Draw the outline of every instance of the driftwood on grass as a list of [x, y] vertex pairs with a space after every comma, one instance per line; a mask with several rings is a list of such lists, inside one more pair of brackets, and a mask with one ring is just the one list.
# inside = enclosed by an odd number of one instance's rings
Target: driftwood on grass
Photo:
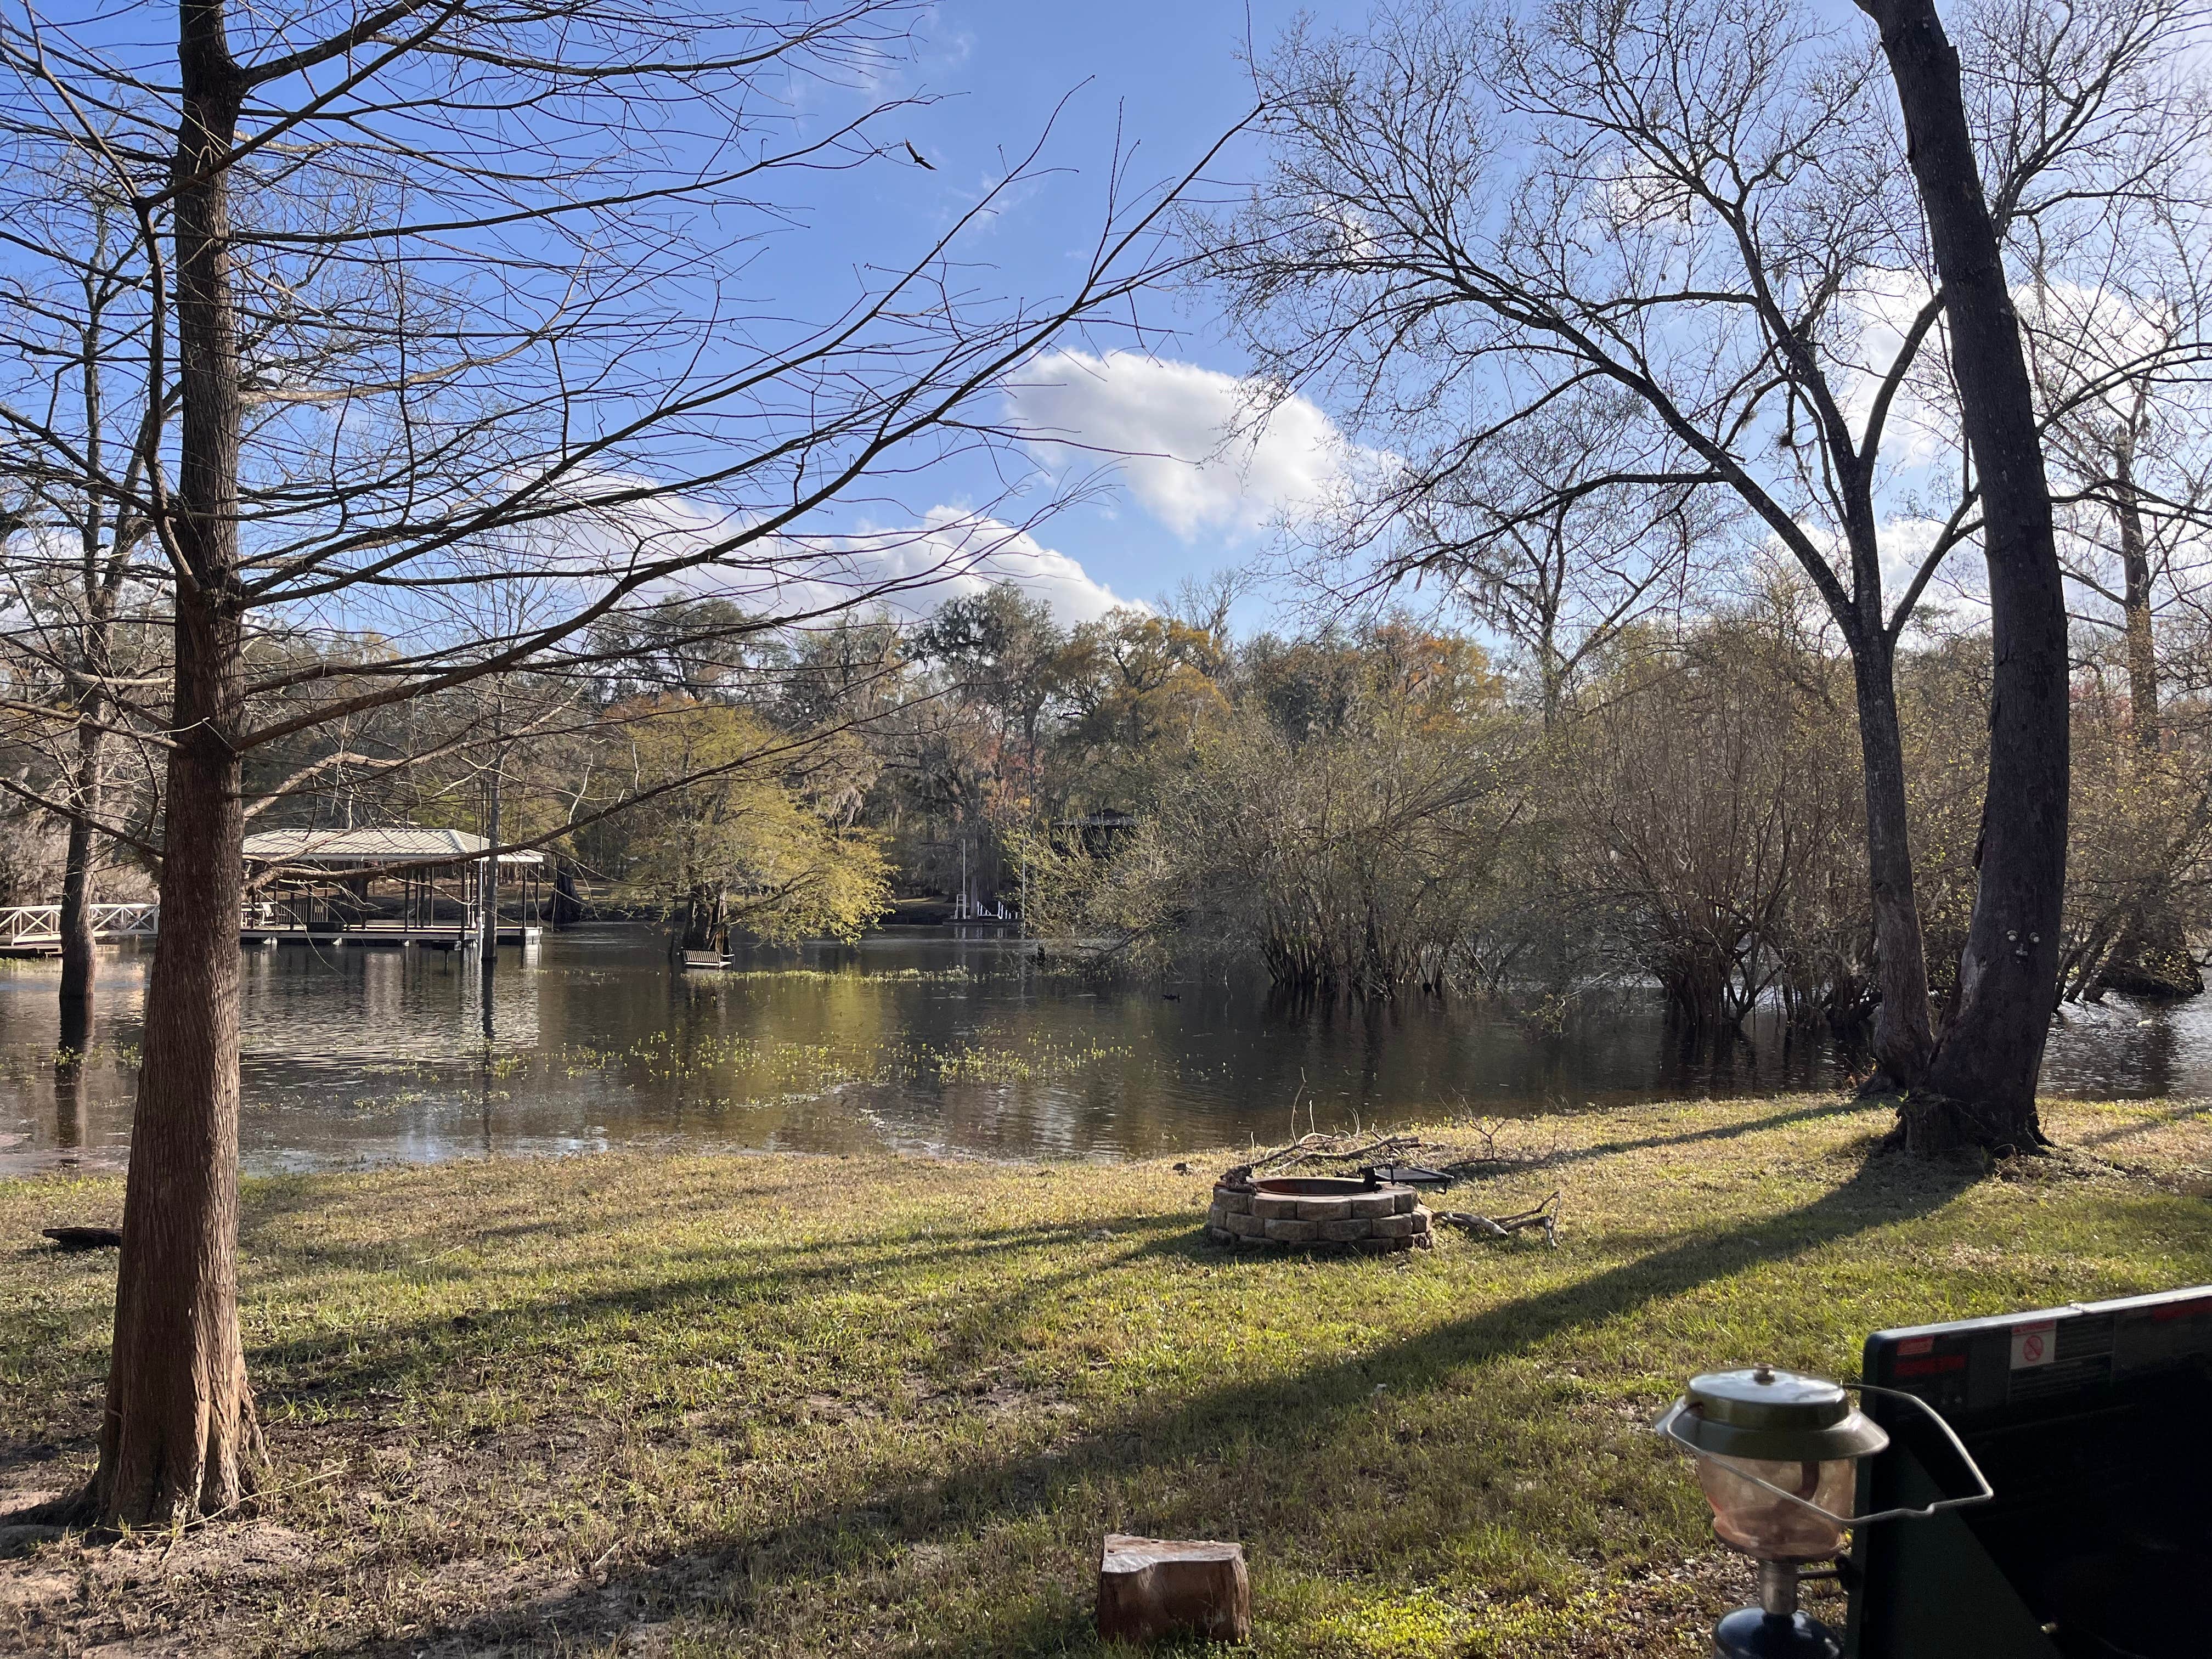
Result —
[[1247, 1163], [1231, 1167], [1222, 1177], [1222, 1185], [1243, 1186], [1264, 1175], [1280, 1174], [1306, 1166], [1365, 1165], [1391, 1162], [1423, 1145], [1419, 1137], [1408, 1134], [1338, 1134], [1313, 1132], [1286, 1145], [1259, 1153]]
[[1418, 1152], [1422, 1164], [1458, 1181], [1540, 1164], [1550, 1152], [1500, 1146], [1499, 1135], [1510, 1120], [1480, 1120], [1465, 1126], [1465, 1139], [1427, 1139], [1408, 1133], [1307, 1133], [1287, 1144], [1255, 1154], [1249, 1161], [1231, 1167], [1222, 1177], [1224, 1184], [1238, 1186], [1267, 1175], [1282, 1175], [1302, 1168], [1358, 1167], [1398, 1164]]
[[1561, 1194], [1557, 1189], [1540, 1204], [1526, 1211], [1493, 1218], [1468, 1212], [1437, 1211], [1432, 1217], [1434, 1223], [1454, 1225], [1485, 1237], [1506, 1237], [1526, 1230], [1540, 1227], [1550, 1247], [1558, 1248], [1557, 1227]]

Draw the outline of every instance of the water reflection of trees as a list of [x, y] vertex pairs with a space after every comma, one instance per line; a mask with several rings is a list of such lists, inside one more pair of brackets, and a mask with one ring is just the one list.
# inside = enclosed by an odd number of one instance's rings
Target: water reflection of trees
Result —
[[[1477, 1003], [1409, 995], [1389, 1002], [1283, 992], [1257, 972], [1185, 974], [1162, 986], [1040, 972], [1013, 946], [878, 939], [861, 948], [764, 956], [749, 975], [671, 974], [650, 939], [552, 943], [540, 963], [504, 964], [495, 981], [491, 1049], [481, 1040], [479, 976], [441, 954], [388, 952], [349, 962], [248, 962], [248, 1031], [291, 1027], [283, 1045], [249, 1049], [243, 1131], [250, 1161], [415, 1158], [628, 1146], [768, 1146], [830, 1152], [898, 1147], [1012, 1157], [1137, 1155], [1281, 1138], [1297, 1101], [1299, 1129], [1577, 1109], [1586, 1103], [1839, 1086], [1848, 1057], [1769, 1012], [1747, 1022], [1743, 1041], [1685, 1046], [1651, 988], [1623, 988], [1560, 1031], [1530, 1026]], [[112, 1157], [125, 1142], [133, 1097], [131, 1007], [123, 988], [101, 1006], [82, 1061], [60, 1058], [51, 1000], [0, 997], [0, 1035], [11, 1060], [0, 1125], [40, 1156]], [[2212, 1018], [2118, 1005], [2069, 1015], [2053, 1041], [2052, 1085], [2074, 1096], [2170, 1094], [2212, 1084]], [[1005, 1066], [946, 1067], [946, 1056], [1004, 1056]]]

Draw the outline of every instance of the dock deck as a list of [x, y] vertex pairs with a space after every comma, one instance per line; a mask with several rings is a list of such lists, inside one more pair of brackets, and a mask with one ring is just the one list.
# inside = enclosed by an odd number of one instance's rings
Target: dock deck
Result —
[[[321, 947], [418, 947], [448, 950], [476, 948], [479, 933], [451, 927], [410, 927], [398, 922], [372, 921], [339, 930], [251, 924], [241, 927], [240, 944], [255, 945], [311, 945]], [[536, 924], [501, 924], [495, 932], [500, 945], [520, 945], [528, 947], [539, 942], [545, 929]]]
[[[369, 918], [342, 927], [300, 926], [250, 919], [240, 924], [241, 945], [313, 945], [325, 947], [416, 947], [448, 950], [476, 948], [479, 938], [474, 926], [410, 924], [396, 918]], [[0, 957], [36, 958], [57, 956], [60, 952], [59, 905], [51, 904], [0, 908]], [[94, 907], [94, 936], [96, 942], [153, 941], [158, 938], [158, 904], [100, 904]], [[545, 928], [537, 922], [501, 922], [497, 930], [498, 945], [532, 947], [540, 941]]]
[[[47, 957], [59, 954], [61, 942], [59, 903], [11, 907], [0, 910], [0, 957]], [[158, 903], [95, 903], [91, 907], [94, 938], [100, 942], [154, 938], [158, 929]]]

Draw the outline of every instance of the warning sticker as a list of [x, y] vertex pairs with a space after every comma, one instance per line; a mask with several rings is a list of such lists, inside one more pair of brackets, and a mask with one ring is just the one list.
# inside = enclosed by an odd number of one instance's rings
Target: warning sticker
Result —
[[2056, 1357], [2056, 1320], [2045, 1320], [2015, 1325], [2011, 1329], [2010, 1365], [2014, 1370], [2050, 1364]]

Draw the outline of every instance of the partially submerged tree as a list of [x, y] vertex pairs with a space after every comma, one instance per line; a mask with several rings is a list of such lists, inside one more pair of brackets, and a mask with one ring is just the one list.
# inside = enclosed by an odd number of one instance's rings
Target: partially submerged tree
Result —
[[[409, 0], [355, 14], [234, 12], [225, 0], [180, 0], [173, 50], [39, 19], [0, 27], [9, 142], [104, 167], [131, 210], [149, 279], [147, 387], [133, 447], [98, 475], [100, 494], [148, 526], [146, 570], [173, 613], [174, 702], [167, 714], [160, 941], [149, 981], [106, 1407], [87, 1515], [104, 1523], [165, 1524], [229, 1510], [252, 1486], [259, 1443], [237, 1319], [236, 1218], [241, 764], [255, 750], [495, 674], [576, 672], [596, 660], [595, 632], [626, 611], [725, 597], [755, 630], [822, 617], [945, 574], [943, 564], [890, 575], [823, 515], [858, 483], [998, 436], [973, 410], [1012, 368], [1146, 279], [1162, 191], [1126, 208], [1118, 166], [1103, 228], [1063, 295], [1042, 307], [994, 299], [960, 260], [963, 235], [1003, 195], [975, 204], [933, 246], [886, 264], [830, 316], [806, 320], [747, 297], [783, 177], [877, 163], [884, 105], [856, 90], [900, 36], [896, 0], [800, 0], [739, 15], [690, 3], [477, 5]], [[260, 663], [255, 641], [270, 628], [383, 644]], [[795, 82], [828, 89], [847, 117], [802, 121], [781, 94]], [[27, 280], [69, 281], [66, 263]]]
[[1087, 921], [1137, 945], [1187, 939], [1204, 948], [1250, 949], [1283, 987], [1382, 1000], [1413, 988], [1443, 989], [1492, 904], [1518, 800], [1501, 683], [1473, 642], [1394, 622], [1345, 637], [1260, 653], [1239, 708], [1217, 709], [1179, 763], [1159, 780], [1134, 844], [1120, 851], [1088, 897]]
[[[2137, 147], [2165, 140], [2134, 72], [2182, 27], [2179, 12], [2156, 3], [2059, 27], [2033, 84], [1993, 101], [2023, 140], [2002, 149], [1984, 202], [1970, 135], [1922, 137], [1942, 90], [1914, 81], [1901, 133], [1872, 41], [1835, 38], [1790, 0], [1570, 1], [1480, 13], [1430, 3], [1382, 13], [1363, 37], [1296, 29], [1257, 70], [1267, 94], [1273, 171], [1244, 213], [1200, 232], [1208, 261], [1272, 387], [1321, 391], [1389, 453], [1362, 489], [1402, 538], [1380, 546], [1384, 574], [1416, 573], [1441, 547], [1402, 499], [1405, 451], [1425, 500], [1577, 400], [1597, 394], [1637, 416], [1520, 510], [1530, 520], [1604, 492], [1717, 491], [1801, 565], [1852, 656], [1881, 994], [1875, 1049], [1889, 1079], [1972, 1099], [1995, 1140], [2034, 1139], [2033, 1089], [2055, 967], [2064, 798], [2062, 633], [2053, 664], [2040, 595], [2049, 513], [2014, 420], [1966, 393], [1970, 469], [1900, 477], [1899, 433], [1960, 449], [1942, 409], [1950, 373], [2002, 402], [2014, 389], [2002, 362], [2012, 320], [1995, 241], [2017, 223], [2056, 223], [2074, 204], [2136, 176]], [[1899, 643], [1942, 558], [1976, 536], [1985, 540], [1999, 600], [2003, 800], [2038, 803], [1990, 830], [1985, 890], [1939, 1064], [1914, 878], [1894, 677]], [[1900, 588], [1885, 586], [1886, 517], [1909, 511], [1924, 521], [1917, 568]], [[1979, 293], [1995, 268], [1999, 312]], [[1961, 106], [1954, 58], [1947, 107]]]
[[1786, 588], [1752, 611], [1717, 617], [1671, 635], [1651, 630], [1631, 635], [1605, 654], [1591, 688], [1592, 709], [1565, 731], [1549, 773], [1561, 834], [1565, 881], [1617, 964], [1654, 979], [1687, 1034], [1731, 1036], [1764, 998], [1776, 997], [1798, 1022], [1821, 1021], [1844, 1036], [1863, 1023], [1870, 992], [1869, 919], [1855, 851], [1863, 844], [1856, 769], [1835, 748], [1849, 742], [1850, 684], [1840, 653], [1796, 625]]

